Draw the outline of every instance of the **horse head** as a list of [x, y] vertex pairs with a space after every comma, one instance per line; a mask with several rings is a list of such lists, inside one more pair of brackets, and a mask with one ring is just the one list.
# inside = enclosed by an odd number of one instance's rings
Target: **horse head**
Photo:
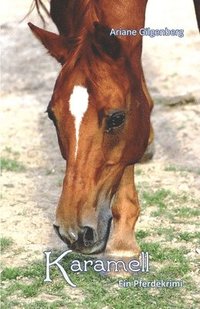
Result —
[[48, 50], [50, 54], [62, 64], [62, 68], [57, 79], [51, 100], [47, 109], [49, 117], [53, 122], [55, 126], [62, 155], [66, 162], [66, 171], [63, 182], [63, 187], [56, 213], [56, 220], [55, 229], [60, 238], [73, 250], [88, 254], [104, 251], [109, 235], [110, 225], [112, 217], [112, 202], [124, 171], [127, 166], [136, 163], [142, 156], [148, 143], [149, 131], [149, 106], [141, 86], [140, 73], [132, 69], [124, 48], [118, 38], [110, 36], [108, 28], [96, 22], [84, 41], [81, 37], [68, 38], [41, 29], [29, 23], [31, 29], [36, 36]]

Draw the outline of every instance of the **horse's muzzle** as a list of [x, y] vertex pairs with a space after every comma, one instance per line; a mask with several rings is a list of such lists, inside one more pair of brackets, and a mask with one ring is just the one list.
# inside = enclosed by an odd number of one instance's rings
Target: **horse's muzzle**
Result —
[[108, 223], [106, 231], [104, 229], [104, 235], [102, 235], [99, 237], [97, 232], [92, 228], [87, 226], [80, 229], [80, 230], [77, 234], [73, 232], [69, 232], [69, 231], [65, 233], [61, 232], [61, 230], [59, 226], [55, 225], [53, 225], [54, 228], [56, 233], [61, 239], [61, 240], [65, 242], [71, 250], [85, 254], [90, 254], [102, 252], [105, 249], [106, 245], [109, 235], [111, 223], [111, 218]]
[[53, 225], [56, 233], [68, 246], [71, 250], [85, 254], [90, 254], [103, 252], [105, 248], [109, 237], [112, 218], [112, 213], [110, 205], [111, 202], [109, 198], [100, 203], [97, 208], [97, 221], [95, 224], [91, 222], [82, 226], [77, 226], [73, 228], [69, 226]]

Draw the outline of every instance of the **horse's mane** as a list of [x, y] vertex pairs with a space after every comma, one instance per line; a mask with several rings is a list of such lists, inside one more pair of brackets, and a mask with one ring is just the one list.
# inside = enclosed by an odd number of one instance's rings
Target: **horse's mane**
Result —
[[[94, 22], [99, 21], [98, 13], [96, 5], [94, 0], [78, 0], [78, 6], [75, 0], [73, 6], [71, 6], [66, 18], [68, 18], [68, 25], [69, 29], [67, 29], [66, 37], [68, 44], [69, 55], [68, 59], [67, 64], [68, 69], [71, 70], [75, 65], [78, 59], [82, 56], [90, 51], [90, 38], [91, 34], [94, 30]], [[70, 2], [69, 0], [66, 2]]]
[[[46, 2], [50, 2], [50, 11], [47, 7], [44, 0], [33, 0], [29, 10], [28, 15], [36, 8], [38, 14], [44, 24], [46, 24], [45, 17], [51, 17], [58, 28], [58, 29], [62, 29], [62, 25], [58, 23], [60, 19], [60, 23], [68, 23], [76, 29], [81, 27], [84, 21], [87, 28], [91, 26], [91, 22], [98, 21], [98, 16], [96, 2], [95, 0], [80, 0], [76, 1], [68, 0], [46, 0]], [[63, 7], [65, 11], [65, 21], [62, 20]]]

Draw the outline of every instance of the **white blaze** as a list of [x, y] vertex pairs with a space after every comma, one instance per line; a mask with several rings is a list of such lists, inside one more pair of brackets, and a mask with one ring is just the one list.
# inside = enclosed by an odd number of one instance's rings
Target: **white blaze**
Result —
[[75, 120], [76, 141], [75, 156], [76, 159], [78, 149], [79, 135], [80, 128], [82, 120], [86, 111], [87, 111], [88, 106], [89, 96], [88, 92], [86, 88], [82, 86], [74, 86], [74, 87], [69, 100], [69, 109]]

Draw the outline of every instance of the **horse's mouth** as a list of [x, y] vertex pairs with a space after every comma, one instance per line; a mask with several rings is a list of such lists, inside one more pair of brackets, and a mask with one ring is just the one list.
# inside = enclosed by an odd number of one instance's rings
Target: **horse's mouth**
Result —
[[100, 253], [100, 252], [104, 251], [104, 250], [106, 246], [107, 241], [104, 239], [102, 239], [98, 241], [97, 242], [90, 246], [86, 246], [82, 243], [78, 242], [78, 241], [73, 244], [70, 246], [68, 247], [72, 250], [79, 253], [86, 254]]

